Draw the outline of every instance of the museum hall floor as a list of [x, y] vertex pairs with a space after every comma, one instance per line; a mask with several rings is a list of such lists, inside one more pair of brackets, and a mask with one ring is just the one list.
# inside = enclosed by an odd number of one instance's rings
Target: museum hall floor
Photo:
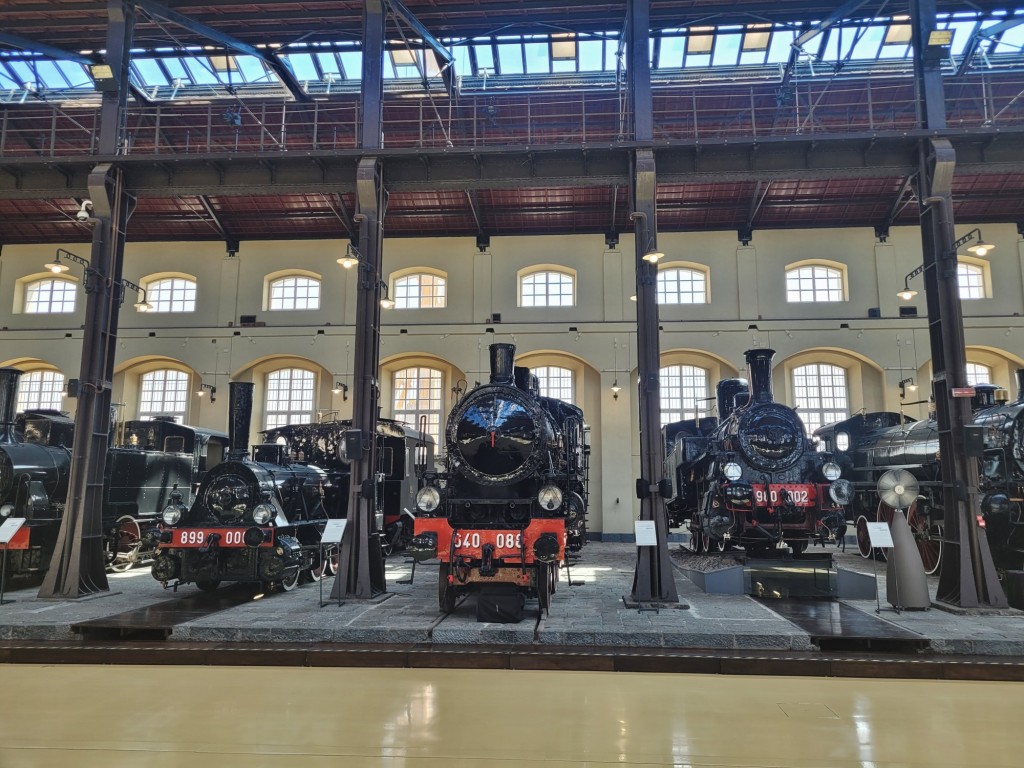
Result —
[[723, 766], [807, 768], [980, 767], [1020, 766], [1018, 715], [1024, 708], [1024, 685], [1014, 683], [501, 670], [441, 669], [329, 669], [250, 667], [38, 665], [0, 665], [0, 765], [4, 768], [109, 768], [327, 766], [487, 767], [500, 766], [559, 768], [591, 766]]

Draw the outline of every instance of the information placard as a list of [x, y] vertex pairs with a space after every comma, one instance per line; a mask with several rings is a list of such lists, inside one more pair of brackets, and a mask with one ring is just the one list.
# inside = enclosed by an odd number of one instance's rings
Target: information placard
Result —
[[20, 529], [26, 521], [26, 518], [7, 518], [0, 527], [0, 544], [5, 545], [9, 544], [15, 535]]
[[636, 520], [634, 524], [635, 530], [636, 546], [658, 546], [657, 533], [655, 521]]
[[894, 545], [888, 522], [868, 522], [867, 526], [870, 543], [872, 547], [885, 548], [892, 548]]
[[321, 540], [321, 544], [340, 544], [347, 524], [347, 519], [332, 519], [327, 521]]

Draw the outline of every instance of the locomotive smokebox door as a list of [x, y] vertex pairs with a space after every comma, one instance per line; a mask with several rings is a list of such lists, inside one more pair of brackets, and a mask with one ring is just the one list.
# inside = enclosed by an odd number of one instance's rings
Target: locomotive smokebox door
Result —
[[984, 456], [985, 447], [984, 440], [984, 426], [978, 425], [966, 425], [964, 428], [964, 440], [965, 454], [969, 457], [980, 458]]

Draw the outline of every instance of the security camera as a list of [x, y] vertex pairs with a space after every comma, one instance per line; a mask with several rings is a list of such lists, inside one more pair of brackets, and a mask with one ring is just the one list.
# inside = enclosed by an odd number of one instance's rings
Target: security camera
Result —
[[86, 199], [81, 202], [80, 210], [76, 214], [76, 218], [80, 221], [88, 221], [91, 217], [91, 213], [93, 209], [93, 205], [92, 200]]

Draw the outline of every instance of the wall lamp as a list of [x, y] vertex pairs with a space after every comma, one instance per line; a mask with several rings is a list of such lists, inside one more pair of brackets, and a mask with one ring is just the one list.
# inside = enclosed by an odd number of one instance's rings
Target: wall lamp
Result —
[[[347, 270], [359, 265], [366, 273], [363, 278], [363, 287], [368, 289], [373, 287], [372, 277], [375, 270], [363, 260], [361, 253], [353, 244], [347, 243], [345, 255], [337, 259], [337, 263]], [[395, 301], [389, 297], [389, 289], [387, 283], [378, 279], [377, 283], [383, 292], [379, 303], [383, 309], [389, 310], [395, 308]]]
[[332, 393], [336, 395], [341, 393], [343, 397], [343, 401], [348, 401], [348, 396], [349, 386], [343, 382], [337, 382], [336, 380], [332, 389]]
[[382, 292], [382, 296], [380, 300], [380, 305], [383, 309], [388, 310], [395, 308], [395, 301], [389, 297], [389, 289], [387, 283], [382, 280], [378, 282]]
[[905, 276], [905, 280], [904, 289], [898, 292], [897, 295], [901, 299], [909, 301], [919, 293], [909, 287], [909, 280], [921, 274], [925, 268], [923, 264], [913, 270]]
[[210, 396], [210, 401], [211, 403], [215, 402], [217, 389], [216, 386], [207, 384], [200, 384], [199, 389], [194, 393], [199, 397], [204, 397], [208, 389]]
[[[58, 248], [52, 261], [45, 264], [43, 268], [54, 274], [60, 274], [68, 272], [70, 268], [66, 262], [77, 263], [85, 268], [86, 284], [87, 292], [89, 281], [96, 273], [89, 260], [63, 249]], [[124, 289], [129, 288], [137, 292], [140, 296], [140, 300], [133, 305], [138, 312], [149, 312], [155, 308], [148, 302], [146, 289], [127, 279], [113, 283], [118, 286], [120, 290], [119, 302], [123, 305], [124, 297]]]
[[914, 382], [913, 377], [903, 378], [899, 383], [900, 393], [900, 400], [905, 399], [906, 393], [907, 391], [912, 392], [917, 392], [918, 387]]
[[346, 269], [350, 269], [360, 263], [361, 259], [361, 255], [357, 249], [350, 243], [348, 243], [346, 249], [345, 255], [338, 259], [336, 262]]
[[645, 252], [642, 258], [650, 264], [656, 264], [666, 255], [657, 248], [654, 237], [648, 230], [648, 225], [646, 213], [639, 211], [635, 211], [630, 214], [630, 219], [634, 221], [640, 220], [643, 223], [637, 225], [637, 235], [639, 235], [641, 230], [646, 241]]
[[617, 400], [620, 392], [622, 388], [618, 383], [616, 378], [611, 386], [611, 390], [613, 393], [613, 399]]
[[953, 247], [954, 252], [962, 246], [976, 237], [978, 242], [966, 248], [968, 252], [976, 257], [983, 258], [991, 251], [995, 249], [995, 245], [985, 242], [979, 229], [975, 228], [954, 242]]

